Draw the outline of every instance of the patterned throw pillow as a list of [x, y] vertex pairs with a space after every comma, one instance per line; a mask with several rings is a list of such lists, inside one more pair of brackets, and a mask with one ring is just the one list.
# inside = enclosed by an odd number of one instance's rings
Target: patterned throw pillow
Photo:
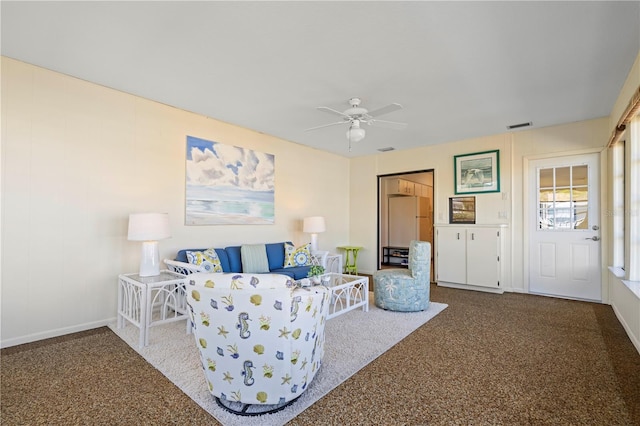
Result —
[[312, 264], [312, 260], [310, 250], [310, 243], [309, 243], [297, 248], [295, 248], [293, 244], [285, 243], [285, 257], [284, 268], [291, 267], [303, 266]]
[[217, 254], [213, 248], [211, 248], [204, 251], [188, 251], [186, 252], [188, 263], [198, 265], [203, 267], [208, 272], [223, 272], [222, 266]]

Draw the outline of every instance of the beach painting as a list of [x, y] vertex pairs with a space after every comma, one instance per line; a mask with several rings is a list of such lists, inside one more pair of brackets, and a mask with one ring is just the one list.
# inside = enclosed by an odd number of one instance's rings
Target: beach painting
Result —
[[186, 196], [185, 225], [273, 224], [275, 205], [275, 159], [274, 155], [193, 137], [187, 135], [186, 170]]

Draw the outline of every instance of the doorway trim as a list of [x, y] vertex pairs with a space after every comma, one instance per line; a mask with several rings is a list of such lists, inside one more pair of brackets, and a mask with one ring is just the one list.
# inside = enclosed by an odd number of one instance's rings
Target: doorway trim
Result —
[[601, 281], [601, 303], [609, 303], [606, 260], [608, 253], [609, 242], [608, 221], [604, 220], [602, 211], [607, 204], [604, 188], [607, 188], [607, 174], [606, 148], [591, 148], [586, 149], [546, 154], [523, 156], [522, 171], [523, 210], [522, 223], [523, 237], [522, 258], [523, 265], [522, 272], [522, 276], [524, 291], [529, 294], [535, 294], [530, 292], [530, 271], [531, 231], [529, 225], [532, 213], [529, 171], [531, 162], [537, 160], [551, 159], [560, 157], [581, 155], [584, 154], [599, 154], [600, 164], [600, 192], [599, 197], [600, 205], [599, 218], [601, 241], [601, 254], [600, 259]]
[[[380, 270], [382, 266], [382, 207], [382, 200], [381, 200], [383, 189], [382, 183], [385, 178], [397, 177], [414, 174], [427, 173], [431, 173], [432, 177], [431, 182], [434, 194], [433, 198], [432, 215], [435, 215], [436, 210], [435, 205], [436, 200], [435, 193], [435, 171], [434, 167], [429, 169], [425, 169], [412, 171], [397, 172], [377, 175], [377, 230], [376, 249], [377, 247], [376, 256], [376, 270]], [[433, 221], [435, 224], [435, 217], [433, 217]]]

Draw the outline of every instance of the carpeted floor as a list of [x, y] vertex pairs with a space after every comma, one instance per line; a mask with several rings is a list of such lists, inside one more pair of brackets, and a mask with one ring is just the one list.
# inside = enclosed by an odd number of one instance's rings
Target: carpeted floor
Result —
[[108, 327], [138, 353], [173, 382], [178, 387], [225, 426], [281, 426], [301, 413], [369, 363], [391, 348], [408, 335], [446, 309], [446, 304], [431, 302], [427, 310], [419, 312], [393, 312], [380, 309], [373, 304], [373, 293], [369, 293], [370, 305], [368, 312], [358, 309], [352, 310], [327, 321], [324, 329], [325, 335], [324, 353], [321, 368], [307, 388], [294, 403], [275, 413], [265, 416], [245, 417], [232, 414], [219, 407], [207, 389], [203, 374], [199, 351], [194, 343], [194, 336], [185, 333], [184, 321], [154, 328], [147, 347], [139, 348], [139, 332], [137, 328], [131, 327], [117, 328], [115, 323]]
[[[448, 308], [331, 392], [292, 421], [290, 425], [449, 425], [453, 424], [496, 425], [640, 425], [640, 356], [617, 320], [610, 306], [519, 294], [497, 295], [432, 286], [432, 300], [449, 304]], [[1, 350], [0, 422], [4, 425], [188, 424], [193, 425], [217, 424], [213, 419], [106, 327], [90, 331]]]

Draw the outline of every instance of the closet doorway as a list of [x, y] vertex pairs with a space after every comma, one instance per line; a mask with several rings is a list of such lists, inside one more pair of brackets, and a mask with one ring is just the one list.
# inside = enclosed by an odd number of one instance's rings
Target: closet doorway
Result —
[[433, 169], [418, 171], [378, 176], [378, 269], [408, 267], [408, 256], [409, 241], [414, 240], [429, 241], [432, 247], [431, 262], [431, 282], [434, 276], [433, 254], [434, 240], [434, 212]]

